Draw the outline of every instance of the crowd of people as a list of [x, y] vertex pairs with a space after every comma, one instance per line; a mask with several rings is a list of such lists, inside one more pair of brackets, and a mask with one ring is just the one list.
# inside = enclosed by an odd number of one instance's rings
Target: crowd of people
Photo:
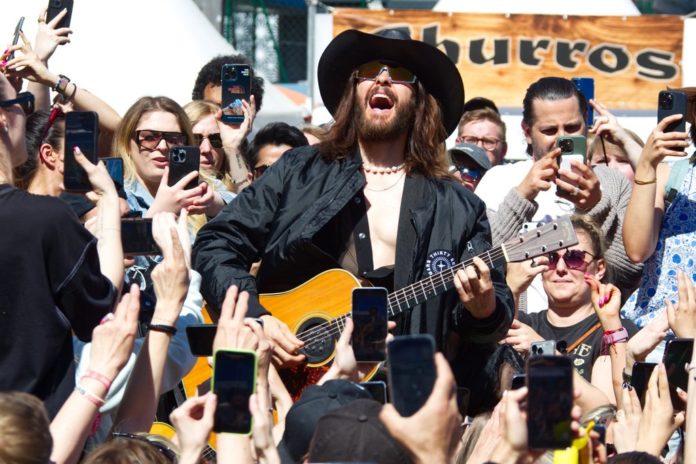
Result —
[[[668, 342], [696, 337], [696, 261], [693, 256], [696, 229], [690, 205], [696, 195], [694, 162], [687, 155], [696, 137], [696, 88], [678, 89], [688, 95], [688, 112], [660, 120], [646, 141], [624, 127], [602, 102], [586, 99], [567, 78], [546, 76], [530, 83], [521, 100], [528, 159], [507, 163], [506, 126], [494, 102], [482, 96], [465, 99], [465, 79], [445, 53], [396, 29], [370, 34], [348, 29], [333, 38], [318, 63], [318, 88], [334, 121], [321, 127], [294, 127], [279, 121], [254, 129], [264, 94], [263, 79], [253, 76], [241, 123], [223, 121], [220, 70], [224, 64], [250, 64], [243, 55], [215, 57], [200, 70], [189, 102], [177, 102], [166, 96], [142, 96], [121, 117], [109, 104], [48, 66], [54, 51], [68, 43], [72, 29], [57, 27], [65, 12], [48, 22], [43, 12], [34, 41], [24, 36], [3, 53], [0, 71], [0, 263], [4, 270], [0, 289], [0, 463], [229, 463], [356, 462], [479, 463], [576, 462], [611, 463], [696, 462], [696, 442], [687, 438], [696, 425], [696, 361], [690, 351], [676, 374], [662, 363]], [[433, 341], [434, 382], [412, 416], [362, 384], [389, 371], [393, 363], [357, 362], [351, 343], [350, 292], [328, 279], [310, 300], [283, 300], [282, 310], [266, 296], [294, 292], [331, 269], [343, 269], [357, 283], [366, 281], [389, 290], [389, 340], [423, 334]], [[524, 364], [539, 356], [569, 359], [572, 366], [572, 407], [563, 419], [573, 439], [566, 449], [536, 448], [539, 431], [527, 419], [547, 412], [532, 410], [534, 386]], [[253, 353], [255, 388], [241, 403], [218, 397], [212, 377], [212, 358], [195, 356], [186, 334], [189, 326], [216, 323], [212, 352]], [[99, 123], [98, 156], [121, 159], [124, 178], [114, 179], [101, 159], [94, 163], [77, 147], [68, 154], [84, 171], [92, 190], [85, 194], [65, 190], [67, 114], [76, 111], [97, 113]], [[549, 252], [545, 247], [529, 259], [496, 266], [488, 250], [569, 215], [576, 242]], [[134, 218], [150, 218], [157, 254], [124, 254], [122, 227]], [[172, 182], [170, 151], [177, 146], [194, 146], [200, 153], [199, 168]], [[560, 136], [587, 136], [586, 162], [561, 163]], [[250, 433], [216, 433], [219, 414], [250, 414]], [[305, 329], [325, 301], [347, 307], [336, 319]], [[315, 376], [299, 374], [325, 350], [320, 338], [327, 337], [329, 362]], [[634, 387], [634, 363], [655, 362], [641, 389]], [[666, 130], [683, 117], [691, 124], [688, 132]], [[445, 140], [456, 130], [456, 144], [446, 151]], [[551, 387], [549, 411], [560, 410]], [[589, 127], [586, 116], [590, 106], [597, 116]]]

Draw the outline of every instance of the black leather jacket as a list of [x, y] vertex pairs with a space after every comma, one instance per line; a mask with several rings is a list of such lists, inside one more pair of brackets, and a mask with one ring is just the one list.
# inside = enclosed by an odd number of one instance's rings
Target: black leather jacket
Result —
[[[359, 197], [366, 180], [359, 171], [361, 160], [358, 152], [353, 159], [326, 162], [312, 146], [289, 151], [257, 180], [200, 230], [193, 248], [193, 267], [204, 276], [201, 291], [211, 310], [218, 313], [228, 287], [234, 284], [252, 294], [248, 315], [254, 317], [266, 313], [256, 298], [256, 294], [291, 289], [329, 267], [338, 267], [312, 243], [312, 237], [350, 201]], [[442, 266], [444, 256], [458, 262], [488, 250], [491, 238], [484, 202], [456, 182], [432, 179], [416, 174], [406, 178], [398, 228], [394, 277], [394, 287], [398, 289], [425, 277]], [[446, 336], [455, 333], [465, 342], [490, 342], [502, 339], [510, 326], [514, 305], [502, 271], [492, 270], [496, 299], [496, 311], [486, 319], [475, 319], [464, 309], [454, 289], [414, 307], [400, 322], [396, 333], [429, 333], [435, 337], [439, 349], [443, 349]], [[262, 258], [264, 263], [256, 281], [248, 272], [251, 264]]]

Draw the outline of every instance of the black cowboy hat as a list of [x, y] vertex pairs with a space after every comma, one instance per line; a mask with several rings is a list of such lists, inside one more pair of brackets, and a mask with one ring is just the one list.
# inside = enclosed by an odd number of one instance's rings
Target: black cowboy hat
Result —
[[414, 40], [402, 29], [387, 29], [373, 35], [355, 30], [347, 30], [336, 36], [325, 49], [318, 63], [318, 83], [323, 102], [333, 116], [339, 105], [347, 82], [351, 75], [360, 65], [375, 60], [393, 61], [413, 72], [425, 88], [438, 102], [442, 112], [443, 123], [448, 135], [455, 130], [462, 114], [464, 102], [464, 87], [460, 73], [450, 58], [438, 49], [421, 41]]

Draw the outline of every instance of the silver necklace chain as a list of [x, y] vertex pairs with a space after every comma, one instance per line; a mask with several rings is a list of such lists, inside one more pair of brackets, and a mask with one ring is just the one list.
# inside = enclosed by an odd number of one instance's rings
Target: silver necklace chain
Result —
[[367, 185], [365, 185], [364, 189], [368, 191], [375, 192], [381, 192], [389, 190], [393, 188], [400, 183], [400, 181], [404, 178], [405, 174], [405, 172], [403, 172], [396, 180], [393, 184], [386, 186], [388, 187], [376, 188], [371, 188]]

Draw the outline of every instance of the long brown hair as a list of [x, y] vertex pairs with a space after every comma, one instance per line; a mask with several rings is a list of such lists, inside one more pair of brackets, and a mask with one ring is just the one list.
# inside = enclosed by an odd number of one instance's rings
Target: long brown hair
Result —
[[[442, 113], [436, 100], [425, 89], [419, 81], [414, 92], [415, 103], [414, 118], [410, 125], [408, 132], [405, 159], [405, 168], [408, 175], [417, 172], [432, 178], [448, 178], [447, 165], [445, 155], [444, 143], [438, 142], [445, 139], [447, 134], [442, 121]], [[319, 150], [323, 158], [327, 160], [335, 160], [351, 158], [358, 144], [358, 115], [355, 104], [356, 92], [355, 80], [351, 78], [347, 83], [343, 93], [343, 97], [334, 115], [334, 122], [326, 137], [319, 145]]]

